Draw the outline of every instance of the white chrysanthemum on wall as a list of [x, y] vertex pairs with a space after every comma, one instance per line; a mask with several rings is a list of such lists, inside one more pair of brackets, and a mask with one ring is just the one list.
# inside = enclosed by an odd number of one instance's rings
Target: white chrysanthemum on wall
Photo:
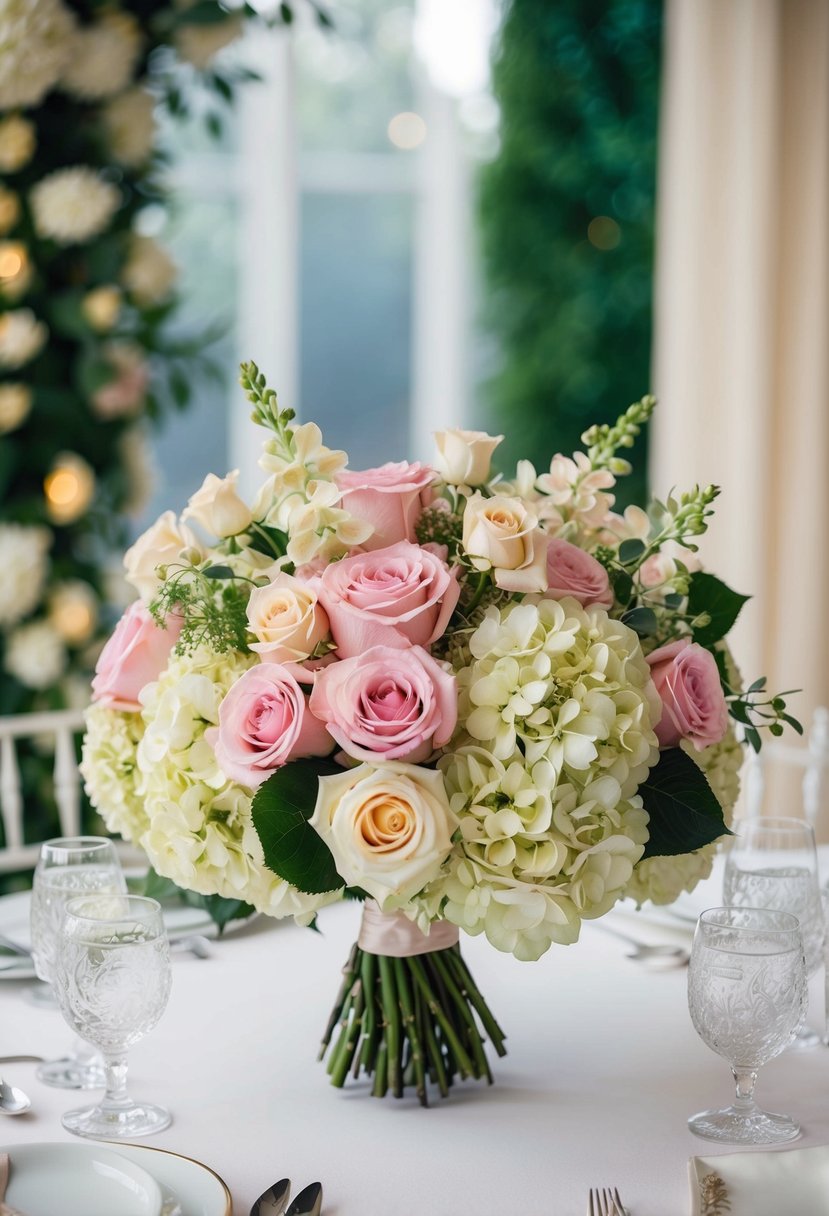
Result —
[[221, 655], [202, 647], [190, 655], [172, 657], [165, 672], [142, 692], [143, 716], [146, 729], [138, 749], [138, 764], [142, 776], [138, 787], [150, 823], [140, 840], [157, 872], [190, 890], [246, 900], [262, 912], [279, 917], [291, 915], [308, 924], [318, 908], [339, 896], [311, 896], [300, 893], [265, 867], [261, 846], [251, 818], [251, 792], [225, 778], [204, 735], [208, 726], [218, 724], [218, 706], [233, 683], [257, 661], [258, 656], [233, 652]]
[[7, 173], [16, 173], [28, 163], [34, 152], [36, 145], [36, 131], [33, 123], [19, 115], [13, 114], [0, 120], [0, 171]]
[[179, 27], [174, 37], [174, 45], [180, 57], [199, 70], [205, 70], [218, 52], [240, 37], [244, 27], [244, 17], [239, 13], [223, 21], [204, 24], [189, 23]]
[[53, 538], [47, 528], [3, 522], [0, 526], [0, 568], [3, 574], [0, 584], [0, 626], [14, 625], [32, 611], [39, 602], [45, 582], [48, 564], [48, 552]]
[[38, 620], [19, 627], [8, 636], [5, 655], [6, 670], [25, 686], [37, 691], [49, 688], [59, 679], [66, 667], [67, 655], [63, 641], [48, 621]]
[[98, 20], [87, 26], [79, 27], [71, 40], [71, 52], [61, 77], [61, 87], [73, 96], [86, 100], [98, 100], [111, 97], [125, 88], [132, 78], [142, 41], [138, 24], [132, 15], [122, 12], [107, 12]]
[[0, 315], [0, 368], [12, 370], [19, 368], [29, 362], [40, 352], [48, 337], [48, 329], [44, 322], [39, 321], [31, 309], [23, 308], [8, 311]]
[[460, 695], [459, 718], [467, 730], [441, 762], [453, 810], [461, 821], [462, 853], [453, 859], [447, 876], [432, 885], [425, 900], [442, 902], [443, 915], [472, 934], [484, 932], [492, 944], [523, 959], [536, 959], [554, 942], [576, 942], [581, 919], [601, 916], [621, 897], [647, 841], [647, 816], [635, 791], [659, 756], [652, 725], [661, 710], [637, 636], [598, 607], [583, 609], [574, 599], [559, 600], [527, 600], [500, 610], [492, 606], [468, 642], [472, 662], [458, 673]]
[[106, 181], [93, 169], [82, 165], [56, 170], [40, 181], [30, 192], [30, 201], [36, 230], [41, 237], [52, 239], [62, 245], [86, 242], [105, 230], [120, 204], [120, 192], [116, 186]]
[[0, 0], [0, 110], [37, 105], [57, 81], [69, 56], [74, 20], [72, 14], [59, 0]]
[[[640, 904], [648, 900], [658, 905], [670, 904], [684, 892], [691, 892], [699, 882], [710, 876], [717, 846], [716, 842], [688, 854], [680, 856], [650, 858], [638, 863], [624, 895]], [[740, 789], [740, 770], [744, 761], [744, 752], [732, 727], [721, 741], [698, 753], [691, 743], [684, 741], [679, 745], [704, 773], [722, 808], [726, 826], [730, 826]]]
[[127, 841], [139, 840], [149, 826], [142, 796], [138, 792], [139, 773], [137, 759], [137, 749], [144, 732], [144, 723], [140, 714], [112, 710], [101, 705], [92, 705], [87, 712], [81, 767], [87, 792], [110, 832], [118, 833]]
[[155, 99], [146, 89], [136, 86], [115, 97], [103, 110], [103, 120], [110, 150], [114, 158], [126, 167], [140, 167], [147, 161], [152, 151], [155, 133]]
[[135, 235], [131, 237], [127, 259], [122, 271], [121, 280], [127, 292], [140, 307], [149, 307], [163, 303], [169, 296], [177, 276], [176, 266], [166, 249], [153, 238], [147, 236]]

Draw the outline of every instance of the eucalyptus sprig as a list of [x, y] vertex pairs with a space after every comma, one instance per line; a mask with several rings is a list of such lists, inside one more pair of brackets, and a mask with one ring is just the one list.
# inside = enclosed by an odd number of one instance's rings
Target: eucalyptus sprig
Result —
[[176, 649], [176, 653], [190, 653], [202, 644], [219, 653], [246, 649], [248, 586], [254, 581], [238, 575], [228, 566], [195, 562], [185, 562], [181, 564], [158, 568], [164, 580], [148, 610], [158, 624], [165, 628], [168, 615], [174, 614], [184, 619]]

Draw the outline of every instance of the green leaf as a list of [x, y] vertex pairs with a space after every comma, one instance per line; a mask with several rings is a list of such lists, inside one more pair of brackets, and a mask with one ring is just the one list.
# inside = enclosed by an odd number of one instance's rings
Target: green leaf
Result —
[[611, 574], [614, 594], [619, 603], [624, 606], [627, 606], [633, 596], [634, 588], [633, 579], [626, 571], [618, 569], [614, 569]]
[[618, 551], [619, 561], [624, 565], [628, 565], [637, 562], [645, 551], [646, 547], [642, 540], [633, 538], [623, 541], [620, 546]]
[[185, 895], [185, 902], [190, 906], [204, 908], [218, 928], [220, 936], [227, 924], [234, 920], [245, 919], [254, 914], [255, 910], [251, 905], [242, 900], [222, 897], [217, 895], [205, 895], [187, 891]]
[[747, 705], [742, 701], [733, 701], [729, 703], [729, 712], [734, 719], [742, 724], [749, 725], [751, 720], [749, 716]]
[[780, 716], [782, 720], [786, 722], [791, 728], [795, 730], [798, 735], [802, 736], [804, 732], [802, 724], [792, 716], [786, 713], [782, 713]]
[[678, 748], [670, 748], [661, 753], [659, 762], [638, 790], [649, 817], [649, 838], [643, 857], [680, 855], [694, 851], [728, 833], [720, 805], [704, 775], [691, 758]]
[[150, 868], [144, 879], [142, 892], [145, 896], [155, 899], [160, 903], [181, 902], [184, 892], [171, 879], [163, 877]]
[[640, 637], [652, 636], [657, 632], [658, 624], [656, 616], [653, 610], [647, 607], [640, 606], [624, 613], [621, 619], [623, 623], [633, 630]]
[[237, 577], [235, 572], [230, 566], [217, 564], [205, 568], [202, 572], [204, 576], [211, 579], [220, 580], [233, 579]]
[[733, 626], [743, 606], [750, 597], [735, 592], [715, 576], [705, 572], [695, 572], [691, 578], [688, 600], [688, 613], [691, 618], [704, 612], [710, 616], [710, 623], [694, 630], [694, 640], [703, 646], [710, 647], [725, 636]]
[[295, 761], [278, 770], [261, 786], [253, 798], [252, 809], [253, 822], [260, 839], [267, 867], [306, 894], [319, 894], [342, 888], [345, 884], [337, 871], [331, 851], [309, 822], [316, 802], [319, 776], [342, 773], [342, 768], [331, 761], [315, 759]]
[[681, 609], [684, 598], [684, 596], [678, 593], [668, 593], [664, 598], [665, 606], [673, 610]]

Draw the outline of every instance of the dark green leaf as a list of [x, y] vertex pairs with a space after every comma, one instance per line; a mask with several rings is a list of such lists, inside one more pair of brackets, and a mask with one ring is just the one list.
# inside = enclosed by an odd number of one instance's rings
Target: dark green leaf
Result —
[[799, 721], [789, 714], [784, 713], [780, 715], [782, 720], [795, 730], [798, 735], [803, 736], [803, 726]]
[[761, 750], [762, 742], [760, 735], [757, 729], [751, 726], [748, 726], [745, 731], [745, 739], [757, 754]]
[[142, 894], [156, 900], [161, 903], [182, 903], [184, 892], [172, 880], [156, 873], [154, 869], [150, 868], [143, 881]]
[[216, 895], [204, 895], [192, 892], [186, 892], [185, 902], [191, 906], [204, 908], [218, 928], [220, 936], [228, 923], [234, 920], [245, 919], [252, 915], [256, 911], [251, 905], [241, 900], [228, 898]]
[[705, 572], [695, 572], [691, 578], [688, 600], [688, 613], [692, 618], [706, 612], [711, 619], [709, 624], [694, 629], [694, 640], [704, 646], [709, 647], [724, 637], [734, 625], [742, 607], [750, 597], [735, 592], [715, 576]]
[[628, 565], [637, 562], [645, 551], [646, 547], [642, 540], [633, 538], [623, 541], [620, 546], [618, 554], [620, 562], [624, 565]]
[[746, 692], [751, 693], [760, 691], [764, 689], [766, 685], [766, 677], [762, 676], [755, 680], [750, 686]]
[[217, 580], [234, 579], [236, 575], [232, 568], [226, 565], [212, 565], [202, 570], [205, 577]]
[[665, 606], [675, 610], [681, 608], [684, 598], [681, 594], [675, 593], [669, 593], [664, 598]]
[[728, 832], [720, 805], [702, 772], [690, 757], [677, 747], [662, 752], [658, 763], [638, 790], [649, 816], [649, 838], [643, 857], [680, 855], [701, 848]]
[[737, 721], [743, 724], [750, 724], [750, 719], [747, 705], [741, 701], [731, 701], [728, 706], [731, 716]]
[[619, 603], [624, 606], [628, 605], [633, 595], [634, 587], [632, 576], [623, 570], [613, 570], [612, 577], [614, 594]]
[[294, 16], [293, 11], [288, 3], [281, 3], [279, 7], [280, 15], [283, 22], [287, 25], [293, 24]]
[[328, 760], [300, 760], [289, 764], [275, 772], [256, 792], [252, 805], [253, 822], [261, 842], [266, 865], [275, 873], [306, 893], [316, 894], [338, 889], [345, 885], [337, 871], [331, 851], [309, 822], [316, 802], [319, 776], [342, 773], [342, 768]]
[[656, 633], [658, 626], [656, 615], [652, 609], [645, 607], [637, 607], [623, 614], [621, 621], [640, 636], [645, 637], [651, 636]]

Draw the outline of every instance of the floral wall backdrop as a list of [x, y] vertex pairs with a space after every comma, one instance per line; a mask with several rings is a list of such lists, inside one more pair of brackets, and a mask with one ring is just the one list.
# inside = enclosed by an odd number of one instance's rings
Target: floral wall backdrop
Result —
[[[167, 157], [156, 144], [156, 117], [160, 106], [178, 115], [197, 104], [209, 131], [219, 132], [222, 111], [250, 72], [216, 64], [216, 53], [236, 39], [253, 8], [228, 12], [213, 0], [127, 0], [119, 5], [88, 0], [0, 0], [0, 570], [0, 714], [58, 708], [87, 702], [89, 673], [111, 621], [115, 589], [106, 581], [110, 554], [126, 542], [129, 514], [139, 512], [147, 489], [146, 428], [170, 410], [186, 406], [199, 374], [216, 372], [203, 353], [211, 335], [203, 332], [182, 338], [182, 325], [171, 326], [177, 307], [175, 265], [164, 247], [142, 230], [142, 215], [166, 202], [164, 178]], [[50, 757], [23, 748], [19, 757], [26, 791], [30, 838], [48, 825]], [[288, 23], [294, 14], [283, 3], [274, 19]]]

